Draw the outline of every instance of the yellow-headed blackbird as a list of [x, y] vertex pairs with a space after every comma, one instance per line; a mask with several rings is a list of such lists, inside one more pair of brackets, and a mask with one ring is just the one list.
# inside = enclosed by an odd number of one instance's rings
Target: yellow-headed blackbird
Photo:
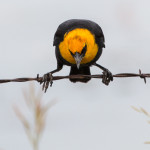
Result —
[[[107, 69], [96, 63], [97, 59], [98, 60], [102, 53], [102, 48], [106, 47], [105, 46], [105, 42], [104, 35], [100, 26], [94, 22], [89, 20], [72, 19], [64, 22], [60, 24], [54, 36], [54, 40], [53, 44], [55, 47], [56, 56], [57, 62], [57, 69], [48, 73], [43, 76], [44, 88], [47, 89], [50, 81], [52, 84], [52, 74], [61, 70], [63, 66], [64, 65], [71, 66], [70, 75], [76, 75], [80, 74], [85, 75], [91, 75], [90, 71], [90, 67], [93, 65], [98, 67], [102, 69], [104, 71], [103, 74], [103, 80], [102, 80], [104, 84], [108, 85], [111, 80], [113, 80], [113, 78], [111, 72]], [[70, 81], [75, 82], [87, 82], [91, 79], [89, 78], [86, 78], [82, 79], [70, 79]]]

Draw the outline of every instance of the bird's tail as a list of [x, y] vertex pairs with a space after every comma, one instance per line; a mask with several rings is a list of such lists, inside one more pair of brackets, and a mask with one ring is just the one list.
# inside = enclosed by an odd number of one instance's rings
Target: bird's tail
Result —
[[[90, 70], [91, 69], [87, 66], [83, 67], [80, 67], [79, 70], [76, 66], [72, 66], [70, 71], [70, 75], [80, 75], [78, 74], [83, 75], [91, 75]], [[75, 83], [76, 82], [84, 82], [84, 83], [88, 82], [91, 78], [85, 78], [83, 79], [70, 79], [70, 81]]]

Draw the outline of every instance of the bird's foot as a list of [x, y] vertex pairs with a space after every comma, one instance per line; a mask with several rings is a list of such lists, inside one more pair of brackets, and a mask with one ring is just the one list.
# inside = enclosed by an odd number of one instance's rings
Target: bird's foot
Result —
[[103, 71], [103, 76], [102, 81], [105, 85], [109, 85], [110, 81], [113, 81], [113, 76], [111, 72], [107, 69], [108, 70]]
[[44, 90], [45, 94], [50, 84], [51, 87], [53, 83], [53, 78], [52, 73], [46, 73], [48, 74], [44, 74], [41, 84], [43, 83], [42, 90]]

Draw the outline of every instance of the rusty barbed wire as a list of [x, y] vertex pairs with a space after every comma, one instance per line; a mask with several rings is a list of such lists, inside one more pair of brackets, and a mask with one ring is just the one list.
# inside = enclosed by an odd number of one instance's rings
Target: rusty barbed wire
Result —
[[[140, 69], [138, 74], [134, 73], [124, 73], [114, 74], [113, 77], [118, 78], [135, 77], [139, 77], [143, 79], [144, 79], [145, 84], [146, 82], [146, 78], [150, 78], [150, 73], [145, 73], [147, 74], [142, 73]], [[56, 80], [67, 79], [71, 78], [69, 79], [77, 79], [90, 78], [88, 77], [93, 78], [103, 78], [103, 75], [101, 74], [97, 74], [99, 75], [78, 75], [62, 76], [53, 76], [53, 81]], [[38, 73], [36, 78], [24, 78], [8, 79], [0, 79], [0, 85], [1, 83], [16, 82], [23, 82], [32, 81], [36, 81], [40, 83], [44, 82], [43, 81], [43, 77], [39, 77], [39, 75]]]

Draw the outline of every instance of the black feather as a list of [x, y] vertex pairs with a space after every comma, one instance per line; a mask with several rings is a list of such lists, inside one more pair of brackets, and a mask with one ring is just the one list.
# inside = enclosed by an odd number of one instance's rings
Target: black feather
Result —
[[53, 45], [55, 46], [59, 45], [60, 42], [63, 41], [64, 35], [65, 33], [70, 31], [76, 28], [85, 28], [89, 30], [94, 34], [97, 41], [102, 47], [105, 47], [105, 43], [104, 45], [105, 40], [103, 32], [101, 28], [98, 24], [94, 22], [89, 20], [79, 19], [70, 19], [72, 20], [68, 20], [59, 25], [59, 26], [54, 36], [54, 40]]
[[[53, 45], [55, 46], [55, 50], [57, 62], [57, 69], [52, 72], [55, 72], [59, 70], [64, 66], [62, 65], [67, 65], [71, 67], [70, 74], [71, 75], [77, 75], [81, 74], [82, 75], [91, 75], [90, 70], [90, 66], [94, 64], [99, 58], [101, 56], [103, 47], [105, 47], [105, 40], [103, 32], [101, 28], [98, 24], [94, 22], [89, 20], [79, 19], [73, 19], [66, 21], [59, 25], [56, 32], [54, 36], [54, 40]], [[77, 64], [73, 64], [64, 59], [61, 54], [59, 49], [59, 45], [64, 39], [64, 35], [69, 32], [77, 28], [80, 28], [87, 29], [92, 33], [94, 34], [96, 44], [98, 45], [98, 51], [94, 59], [89, 62], [84, 64], [80, 64], [80, 68], [78, 69], [76, 65]], [[70, 79], [71, 82], [84, 82], [84, 83], [88, 82], [91, 78], [85, 78], [83, 79]], [[83, 50], [83, 55], [85, 55], [86, 51], [86, 46]]]
[[[76, 66], [72, 66], [70, 71], [70, 75], [91, 75], [90, 70], [91, 69], [87, 66], [83, 67], [81, 67], [78, 69]], [[70, 79], [71, 82], [84, 82], [84, 83], [88, 82], [91, 78], [85, 78], [83, 79]]]

